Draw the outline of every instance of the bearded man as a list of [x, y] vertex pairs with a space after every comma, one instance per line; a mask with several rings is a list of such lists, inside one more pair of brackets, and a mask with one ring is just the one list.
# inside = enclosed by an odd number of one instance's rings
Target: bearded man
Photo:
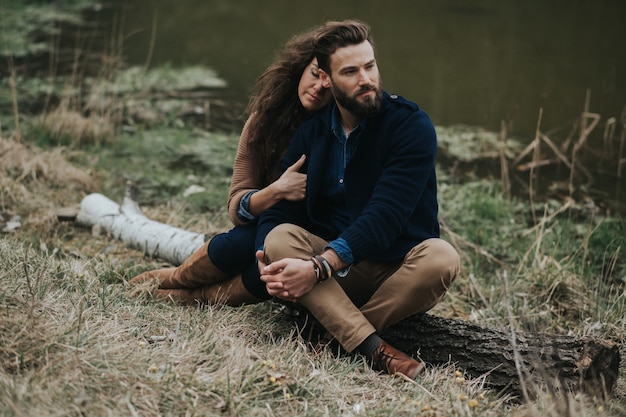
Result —
[[339, 22], [329, 22], [314, 41], [322, 84], [333, 92], [334, 102], [302, 124], [295, 134], [283, 162], [284, 169], [306, 154], [306, 163], [300, 171], [307, 174], [306, 199], [298, 202], [283, 201], [265, 212], [259, 220], [257, 257], [262, 281], [270, 295], [303, 305], [347, 351], [362, 354], [375, 370], [391, 374], [400, 373], [414, 379], [424, 370], [424, 364], [393, 347], [378, 335], [383, 329], [409, 316], [428, 311], [439, 302], [459, 272], [459, 255], [452, 246], [440, 238], [435, 163], [437, 147], [435, 129], [427, 114], [411, 101], [383, 91], [369, 26], [355, 19]]

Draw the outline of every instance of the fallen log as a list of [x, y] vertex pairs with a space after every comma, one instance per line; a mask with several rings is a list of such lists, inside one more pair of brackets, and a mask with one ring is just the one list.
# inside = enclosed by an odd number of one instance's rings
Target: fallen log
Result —
[[401, 350], [430, 364], [439, 365], [453, 363], [472, 377], [485, 377], [486, 385], [503, 392], [518, 396], [532, 396], [536, 389], [544, 387], [551, 391], [580, 391], [604, 398], [611, 397], [618, 378], [620, 359], [619, 345], [612, 341], [587, 337], [579, 338], [571, 336], [542, 333], [518, 332], [487, 327], [461, 320], [444, 318], [424, 314], [407, 318], [386, 330], [382, 337]]
[[[533, 391], [541, 387], [557, 391], [581, 391], [606, 398], [612, 396], [617, 380], [620, 361], [619, 344], [609, 340], [542, 333], [517, 332], [510, 329], [496, 329], [461, 320], [440, 318], [427, 314], [407, 318], [386, 330], [381, 336], [404, 352], [433, 365], [443, 365], [453, 363], [467, 374], [475, 378], [484, 377], [486, 386], [501, 392], [523, 397], [532, 396]], [[98, 226], [130, 246], [143, 251], [149, 256], [161, 258], [175, 265], [179, 264], [205, 242], [205, 235], [192, 232], [150, 220], [141, 211], [135, 200], [133, 187], [128, 187], [122, 206], [99, 194], [90, 194], [82, 200], [79, 212], [74, 216], [59, 212], [59, 220], [74, 220], [79, 226]], [[297, 325], [303, 328], [312, 325], [304, 313], [293, 317]]]
[[135, 192], [134, 187], [128, 186], [122, 205], [119, 205], [102, 194], [96, 193], [90, 194], [83, 198], [78, 213], [74, 216], [70, 216], [64, 211], [60, 211], [57, 217], [61, 220], [73, 220], [77, 226], [90, 227], [97, 226], [129, 246], [143, 252], [148, 256], [162, 259], [174, 265], [179, 265], [205, 242], [207, 236], [151, 220], [142, 213], [134, 197]]

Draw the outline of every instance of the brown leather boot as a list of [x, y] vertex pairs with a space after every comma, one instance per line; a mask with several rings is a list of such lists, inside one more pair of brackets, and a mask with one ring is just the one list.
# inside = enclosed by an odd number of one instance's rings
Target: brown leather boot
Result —
[[167, 268], [148, 271], [138, 275], [130, 280], [130, 284], [138, 284], [150, 280], [157, 280], [159, 283], [159, 288], [166, 289], [197, 288], [209, 285], [225, 280], [228, 276], [214, 265], [208, 255], [208, 250], [209, 240], [191, 255], [179, 266], [175, 268]]
[[163, 268], [144, 272], [136, 276], [129, 281], [130, 285], [135, 285], [143, 283], [147, 281], [156, 281], [159, 283], [159, 287], [163, 282], [168, 282], [173, 274], [177, 268], [173, 267], [168, 268]]
[[387, 343], [383, 340], [375, 352], [372, 358], [372, 368], [375, 370], [384, 372], [392, 375], [396, 373], [400, 373], [414, 380], [417, 376], [423, 372], [425, 368], [425, 364], [410, 357]]
[[230, 279], [204, 287], [192, 289], [158, 289], [154, 291], [154, 296], [158, 298], [170, 300], [185, 305], [221, 305], [238, 306], [257, 303], [261, 301], [249, 292], [243, 284], [241, 274]]

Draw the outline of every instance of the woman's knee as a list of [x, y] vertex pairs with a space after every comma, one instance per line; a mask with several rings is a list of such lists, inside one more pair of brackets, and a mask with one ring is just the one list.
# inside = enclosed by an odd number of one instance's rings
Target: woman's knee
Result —
[[234, 228], [227, 232], [216, 235], [210, 239], [208, 250], [208, 256], [217, 268], [230, 275], [240, 272], [243, 266], [254, 261], [254, 242], [256, 234], [256, 228], [250, 227], [240, 227]]

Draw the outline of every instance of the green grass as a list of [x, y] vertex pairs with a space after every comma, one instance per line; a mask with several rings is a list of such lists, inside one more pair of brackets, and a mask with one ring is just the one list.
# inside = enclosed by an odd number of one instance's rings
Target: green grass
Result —
[[27, 1], [3, 1], [0, 5], [0, 44], [4, 50], [0, 51], [4, 55], [11, 55], [15, 57], [21, 57], [39, 54], [50, 50], [51, 45], [45, 41], [45, 36], [60, 36], [62, 25], [79, 25], [82, 21], [80, 10], [93, 4], [93, 0], [85, 0], [63, 1], [63, 7], [47, 2]]
[[[224, 206], [227, 191], [232, 173], [232, 165], [238, 141], [236, 137], [220, 133], [210, 134], [199, 130], [161, 128], [142, 131], [132, 135], [124, 135], [114, 142], [101, 147], [86, 148], [85, 152], [99, 155], [93, 167], [102, 172], [116, 172], [115, 178], [105, 179], [107, 192], [118, 197], [123, 196], [126, 181], [133, 181], [141, 191], [140, 199], [142, 204], [153, 205], [163, 204], [177, 200], [185, 201], [189, 213], [219, 212]], [[192, 185], [204, 188], [204, 191], [184, 197], [185, 190]]]

